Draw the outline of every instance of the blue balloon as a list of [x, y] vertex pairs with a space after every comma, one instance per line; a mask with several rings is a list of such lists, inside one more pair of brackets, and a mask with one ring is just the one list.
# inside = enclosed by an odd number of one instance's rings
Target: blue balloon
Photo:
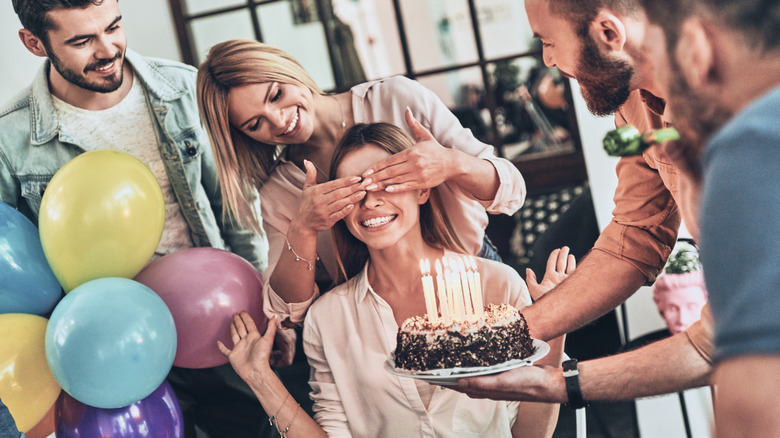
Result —
[[0, 202], [0, 314], [9, 313], [21, 313], [39, 315], [45, 315], [53, 309], [62, 295], [62, 290], [45, 257], [43, 252], [38, 230], [29, 219], [8, 204]]
[[147, 397], [124, 408], [108, 409], [97, 408], [86, 405], [73, 398], [63, 391], [55, 405], [56, 438], [87, 438], [100, 437], [123, 438], [182, 438], [184, 434], [184, 426], [182, 414], [176, 395], [168, 382], [164, 381], [162, 385]]
[[46, 332], [45, 345], [47, 360], [53, 375], [62, 388], [75, 399], [87, 405], [100, 408], [117, 408], [127, 406], [148, 396], [164, 381], [172, 366], [176, 350], [176, 330], [172, 315], [162, 299], [146, 286], [133, 280], [115, 277], [107, 277], [89, 281], [75, 288], [62, 299], [52, 312]]

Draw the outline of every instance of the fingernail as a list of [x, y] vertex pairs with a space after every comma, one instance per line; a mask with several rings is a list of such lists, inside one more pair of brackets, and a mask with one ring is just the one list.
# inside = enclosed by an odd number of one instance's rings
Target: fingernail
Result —
[[385, 191], [390, 192], [396, 191], [395, 190], [395, 186], [389, 186], [387, 187], [386, 187]]
[[355, 176], [350, 179], [350, 181], [353, 183], [357, 183], [361, 181], [362, 179], [362, 178], [358, 176]]
[[373, 174], [374, 172], [374, 170], [372, 169], [370, 169], [365, 172], [364, 172], [362, 176], [365, 177], [367, 177]]
[[366, 178], [363, 180], [363, 184], [366, 185], [368, 185], [372, 183], [374, 181], [370, 178]]
[[371, 184], [367, 186], [366, 185], [365, 189], [371, 191], [369, 190], [374, 190], [378, 188], [378, 185], [376, 184]]

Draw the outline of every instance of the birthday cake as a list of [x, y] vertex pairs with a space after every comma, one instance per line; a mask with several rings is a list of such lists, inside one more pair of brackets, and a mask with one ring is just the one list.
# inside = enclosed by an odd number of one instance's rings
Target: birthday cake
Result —
[[446, 323], [440, 318], [432, 323], [428, 318], [417, 316], [406, 319], [397, 332], [397, 344], [394, 354], [395, 367], [413, 371], [422, 371], [449, 368], [484, 367], [500, 364], [515, 359], [522, 359], [530, 356], [535, 352], [524, 317], [517, 309], [508, 304], [495, 305], [491, 304], [485, 308], [480, 317], [463, 320], [456, 320]]

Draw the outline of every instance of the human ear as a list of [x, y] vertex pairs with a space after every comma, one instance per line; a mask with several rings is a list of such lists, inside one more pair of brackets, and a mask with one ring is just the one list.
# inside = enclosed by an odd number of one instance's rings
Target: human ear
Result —
[[430, 196], [430, 188], [427, 188], [419, 190], [418, 197], [418, 205], [422, 205], [426, 203], [428, 200]]
[[601, 9], [591, 23], [590, 28], [591, 34], [597, 42], [607, 46], [611, 51], [618, 52], [623, 51], [627, 37], [625, 25], [621, 19], [611, 12], [605, 9]]
[[674, 55], [685, 79], [692, 88], [697, 89], [705, 85], [711, 78], [714, 66], [714, 54], [712, 42], [706, 28], [700, 20], [696, 18], [688, 18], [682, 24], [679, 39], [677, 45], [674, 49]]
[[18, 32], [18, 36], [27, 50], [37, 56], [46, 57], [47, 55], [43, 42], [39, 38], [32, 34], [29, 30], [25, 29], [20, 29]]

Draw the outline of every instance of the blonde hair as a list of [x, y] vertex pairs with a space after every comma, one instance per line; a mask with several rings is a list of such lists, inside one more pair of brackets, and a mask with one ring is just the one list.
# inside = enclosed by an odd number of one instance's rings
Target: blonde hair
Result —
[[[330, 167], [330, 180], [336, 179], [338, 166], [348, 154], [368, 144], [375, 145], [392, 155], [413, 147], [416, 143], [404, 130], [392, 124], [380, 122], [368, 124], [357, 124], [348, 130], [334, 152]], [[432, 187], [428, 201], [420, 206], [419, 219], [422, 237], [428, 245], [461, 253], [465, 253], [464, 247], [457, 236], [445, 212], [437, 187]], [[365, 243], [359, 240], [350, 233], [344, 221], [340, 220], [332, 228], [337, 258], [340, 269], [339, 276], [334, 283], [339, 284], [358, 274], [370, 256]]]
[[281, 149], [281, 145], [269, 145], [257, 141], [230, 125], [228, 111], [228, 99], [230, 90], [236, 87], [252, 84], [275, 82], [306, 86], [313, 94], [324, 94], [298, 61], [282, 50], [252, 40], [229, 40], [212, 46], [206, 59], [199, 67], [197, 77], [197, 97], [199, 110], [207, 131], [213, 151], [223, 199], [223, 214], [232, 213], [240, 225], [249, 225], [255, 232], [261, 232], [257, 215], [253, 205], [254, 191], [260, 188], [268, 179]]

